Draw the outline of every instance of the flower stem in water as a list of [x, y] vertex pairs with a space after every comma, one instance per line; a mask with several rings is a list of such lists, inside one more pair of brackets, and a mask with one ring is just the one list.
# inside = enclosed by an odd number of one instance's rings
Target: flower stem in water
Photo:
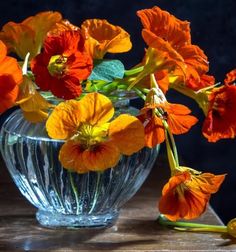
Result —
[[92, 205], [91, 209], [90, 209], [89, 213], [90, 215], [93, 211], [97, 202], [99, 188], [101, 176], [102, 173], [101, 172], [97, 172], [97, 178], [95, 192]]
[[79, 196], [78, 191], [75, 184], [73, 178], [72, 173], [70, 170], [69, 173], [70, 183], [75, 197], [76, 205], [76, 213], [78, 216], [79, 212]]

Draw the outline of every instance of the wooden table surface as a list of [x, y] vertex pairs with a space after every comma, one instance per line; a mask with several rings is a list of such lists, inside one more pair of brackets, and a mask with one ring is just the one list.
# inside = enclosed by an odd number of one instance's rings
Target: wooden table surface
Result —
[[[115, 226], [107, 229], [91, 230], [85, 230], [49, 229], [41, 227], [36, 221], [35, 216], [36, 209], [24, 199], [10, 179], [3, 162], [0, 159], [0, 251], [100, 251], [104, 250], [111, 251], [236, 251], [236, 239], [232, 239], [228, 236], [215, 233], [198, 233], [177, 231], [160, 226], [156, 221], [158, 214], [156, 206], [160, 193], [162, 187], [167, 177], [164, 171], [166, 167], [166, 161], [159, 157], [149, 177], [141, 189], [122, 209], [118, 221]], [[204, 214], [197, 222], [212, 224], [222, 224], [218, 217], [209, 206], [207, 210]]]

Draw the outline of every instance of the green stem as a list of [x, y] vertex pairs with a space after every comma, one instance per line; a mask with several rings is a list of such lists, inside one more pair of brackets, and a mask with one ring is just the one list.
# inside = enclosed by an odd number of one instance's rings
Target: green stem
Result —
[[169, 165], [171, 172], [171, 173], [175, 171], [176, 169], [176, 161], [174, 157], [173, 153], [171, 149], [168, 137], [167, 131], [165, 128], [166, 147], [167, 153]]
[[101, 172], [97, 172], [97, 179], [96, 184], [95, 193], [92, 206], [89, 212], [90, 215], [93, 211], [97, 202], [98, 195], [100, 182], [101, 178], [101, 174], [102, 174]]
[[142, 91], [135, 87], [131, 88], [136, 92], [137, 95], [145, 101], [146, 100], [146, 96], [142, 93]]
[[185, 231], [190, 231], [203, 232], [201, 231], [208, 232], [218, 232], [227, 233], [228, 231], [226, 226], [214, 225], [203, 224], [199, 223], [187, 222], [175, 222], [167, 220], [163, 215], [160, 215], [158, 219], [158, 221], [161, 225], [166, 226], [171, 226], [175, 228], [176, 230]]
[[167, 135], [166, 138], [167, 140], [169, 135], [171, 141], [171, 145], [173, 150], [175, 161], [177, 166], [179, 166], [179, 162], [177, 149], [173, 135], [166, 121], [163, 120], [163, 124], [168, 133], [168, 137]]
[[124, 75], [125, 77], [134, 75], [141, 72], [144, 68], [144, 66], [142, 66], [128, 70], [125, 70]]
[[142, 92], [148, 94], [150, 91], [150, 89], [144, 88], [142, 88]]
[[69, 173], [69, 177], [71, 186], [75, 197], [76, 205], [76, 214], [79, 214], [79, 198], [78, 191], [75, 184], [73, 178], [72, 173], [71, 171], [67, 172]]

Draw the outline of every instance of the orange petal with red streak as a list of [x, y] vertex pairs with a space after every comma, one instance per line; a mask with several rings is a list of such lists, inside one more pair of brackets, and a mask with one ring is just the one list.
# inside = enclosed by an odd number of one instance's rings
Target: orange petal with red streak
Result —
[[114, 143], [110, 142], [102, 142], [104, 143], [99, 143], [98, 145], [93, 147], [90, 149], [85, 149], [82, 155], [83, 159], [82, 161], [85, 166], [88, 169], [92, 171], [102, 171], [106, 169], [114, 167], [118, 162], [120, 158], [120, 152], [116, 145]]
[[83, 154], [84, 150], [83, 149], [78, 142], [71, 140], [70, 140], [65, 143], [62, 146], [59, 153], [59, 159], [63, 167], [69, 170], [74, 171], [80, 173], [85, 173], [89, 171], [89, 169], [84, 165], [83, 158]]

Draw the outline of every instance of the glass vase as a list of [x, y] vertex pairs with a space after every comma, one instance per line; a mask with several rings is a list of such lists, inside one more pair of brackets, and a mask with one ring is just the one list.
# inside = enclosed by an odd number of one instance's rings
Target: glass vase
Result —
[[151, 149], [145, 148], [130, 156], [122, 156], [119, 162], [115, 167], [108, 169], [103, 172], [91, 172], [84, 174], [80, 174], [66, 170], [61, 165], [58, 159], [58, 154], [63, 141], [51, 139], [48, 136], [45, 129], [45, 123], [32, 124], [25, 120], [20, 109], [11, 113], [4, 123], [1, 130], [1, 140], [0, 148], [7, 167], [15, 183], [23, 195], [38, 209], [36, 217], [40, 224], [47, 227], [67, 227], [90, 228], [106, 227], [114, 224], [119, 214], [119, 211], [123, 204], [129, 200], [138, 190], [148, 175], [153, 165], [158, 154], [159, 147]]

